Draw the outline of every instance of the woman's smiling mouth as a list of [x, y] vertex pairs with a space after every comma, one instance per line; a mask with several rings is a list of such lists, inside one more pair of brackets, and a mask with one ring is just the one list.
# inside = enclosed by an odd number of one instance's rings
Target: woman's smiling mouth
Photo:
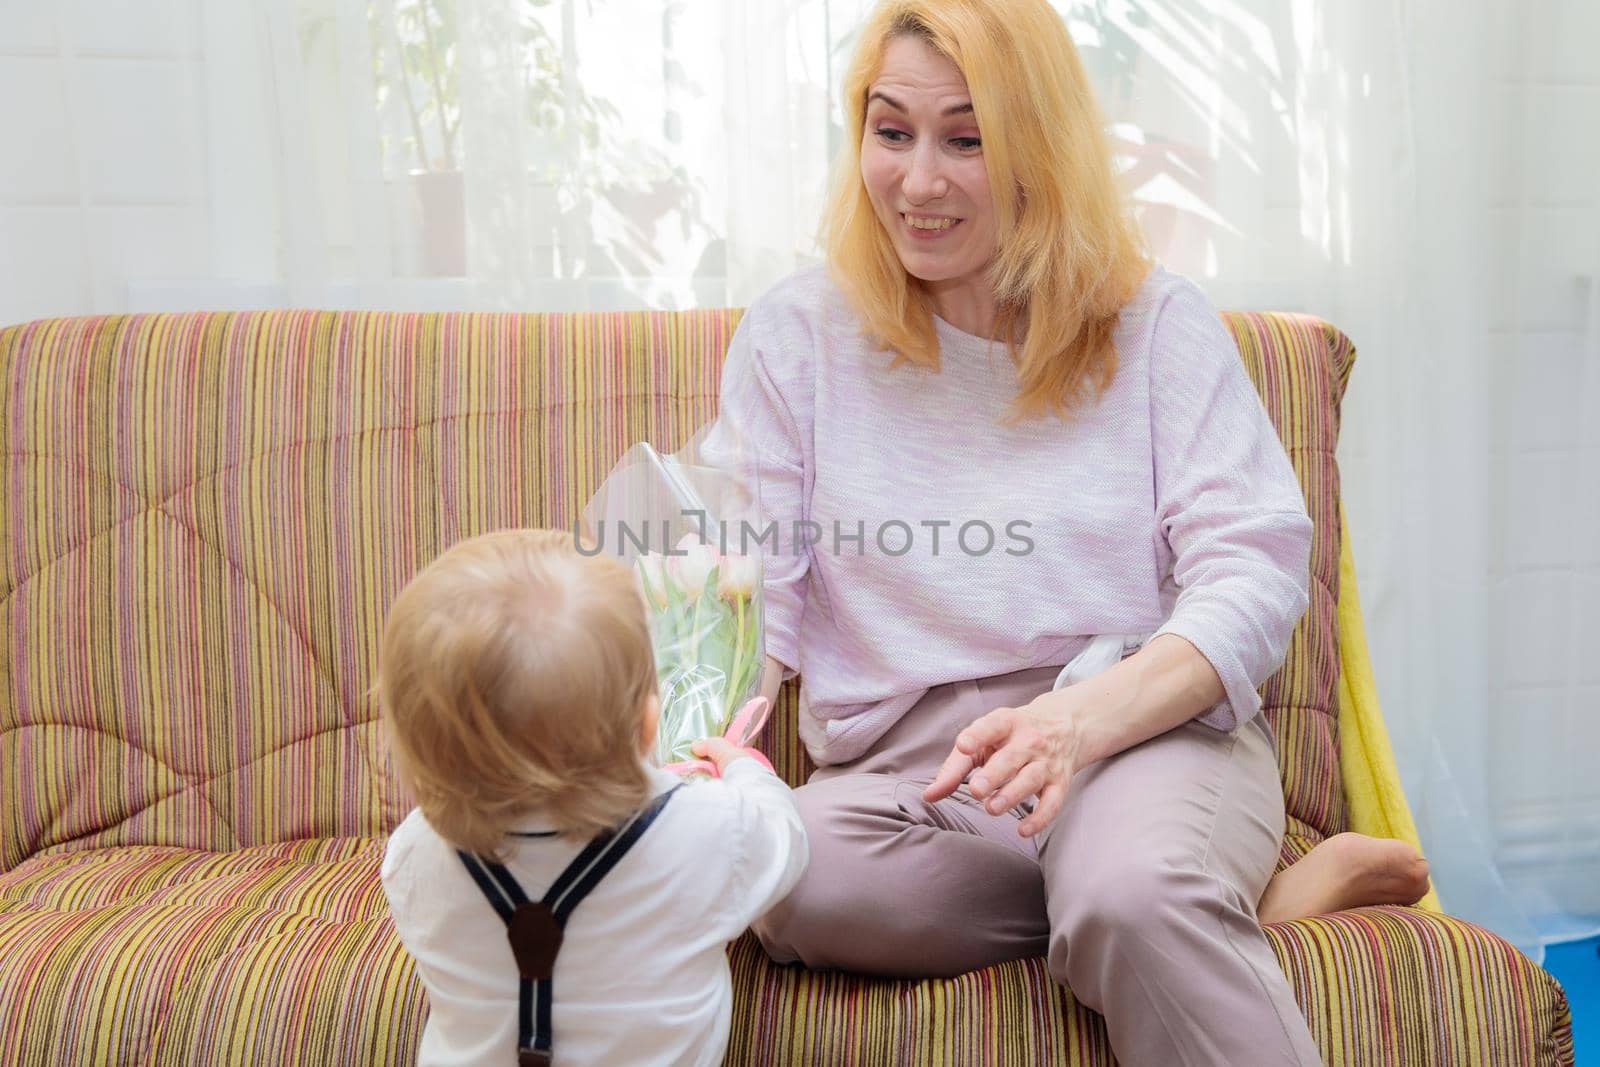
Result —
[[900, 214], [912, 236], [923, 239], [930, 239], [942, 236], [957, 227], [963, 220], [944, 216], [922, 215], [913, 215], [909, 213]]

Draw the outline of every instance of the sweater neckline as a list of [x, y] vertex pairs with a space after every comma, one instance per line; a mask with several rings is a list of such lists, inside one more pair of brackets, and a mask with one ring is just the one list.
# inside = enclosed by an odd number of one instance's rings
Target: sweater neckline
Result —
[[994, 374], [1013, 375], [1017, 372], [1015, 362], [1009, 357], [1007, 347], [1003, 341], [972, 334], [958, 328], [934, 313], [934, 325], [942, 356], [941, 365], [963, 368], [963, 375], [976, 372], [986, 377]]
[[957, 346], [981, 353], [991, 344], [1003, 346], [1003, 342], [964, 331], [943, 318], [936, 313], [932, 313], [937, 333]]

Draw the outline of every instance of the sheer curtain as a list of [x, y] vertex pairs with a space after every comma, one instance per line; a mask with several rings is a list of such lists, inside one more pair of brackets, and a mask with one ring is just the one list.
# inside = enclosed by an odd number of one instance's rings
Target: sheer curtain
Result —
[[206, 79], [212, 172], [245, 177], [245, 188], [221, 193], [230, 210], [214, 211], [213, 245], [249, 250], [228, 255], [235, 277], [282, 286], [291, 302], [367, 306], [574, 309], [708, 306], [745, 303], [812, 254], [827, 165], [838, 128], [834, 95], [844, 38], [870, 5], [852, 0], [755, 3], [737, 0], [252, 0], [202, 10], [209, 56]]
[[[1345, 329], [1362, 353], [1347, 401], [1340, 459], [1377, 677], [1402, 772], [1446, 908], [1492, 927], [1538, 958], [1541, 939], [1581, 930], [1600, 909], [1600, 796], [1592, 783], [1600, 683], [1585, 645], [1600, 636], [1600, 441], [1600, 201], [1550, 202], [1538, 167], [1542, 110], [1529, 70], [1545, 60], [1541, 25], [1505, 0], [1482, 0], [1468, 17], [1447, 0], [1056, 0], [1089, 64], [1118, 141], [1126, 180], [1161, 259], [1202, 282], [1220, 306], [1314, 311]], [[811, 259], [829, 158], [839, 138], [837, 83], [867, 0], [259, 0], [204, 13], [216, 259], [297, 305], [561, 310], [746, 304], [780, 276]], [[1552, 217], [1590, 226], [1546, 247]], [[1555, 439], [1542, 415], [1548, 405], [1567, 421]]]

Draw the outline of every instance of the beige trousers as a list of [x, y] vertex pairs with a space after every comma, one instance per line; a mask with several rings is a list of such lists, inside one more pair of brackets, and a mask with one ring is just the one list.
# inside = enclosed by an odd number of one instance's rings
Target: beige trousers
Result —
[[812, 861], [794, 892], [753, 927], [776, 961], [884, 976], [947, 977], [1010, 959], [1047, 955], [1050, 973], [1087, 1006], [1103, 1014], [1117, 1059], [1130, 1066], [1319, 1064], [1320, 1057], [1287, 981], [1255, 917], [1255, 906], [1274, 871], [1286, 815], [1270, 730], [1259, 716], [1230, 735], [1193, 721], [1091, 766], [1075, 776], [1061, 814], [1045, 832], [1027, 840], [1015, 832], [1024, 809], [991, 816], [966, 789], [931, 805], [920, 797], [965, 725], [998, 706], [1022, 706], [1051, 687], [1060, 667], [1045, 667], [935, 687], [859, 760], [819, 769], [794, 795], [808, 831]]

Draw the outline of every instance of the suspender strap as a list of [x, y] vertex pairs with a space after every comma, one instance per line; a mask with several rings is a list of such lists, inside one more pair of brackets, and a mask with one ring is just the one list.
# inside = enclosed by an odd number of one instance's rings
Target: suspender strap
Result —
[[674, 786], [619, 827], [614, 833], [602, 835], [591, 842], [555, 881], [543, 899], [563, 926], [574, 909], [599, 883], [633, 846], [654, 821], [672, 795], [680, 786]]
[[472, 878], [507, 927], [507, 933], [519, 970], [519, 1014], [518, 1067], [550, 1067], [552, 1051], [553, 968], [570, 914], [639, 840], [681, 785], [664, 792], [615, 830], [595, 837], [561, 873], [540, 902], [532, 902], [506, 867], [464, 851], [457, 852]]
[[503, 865], [487, 862], [474, 854], [458, 850], [459, 856], [482, 893], [503, 921], [509, 925], [516, 907], [529, 901], [521, 887]]

